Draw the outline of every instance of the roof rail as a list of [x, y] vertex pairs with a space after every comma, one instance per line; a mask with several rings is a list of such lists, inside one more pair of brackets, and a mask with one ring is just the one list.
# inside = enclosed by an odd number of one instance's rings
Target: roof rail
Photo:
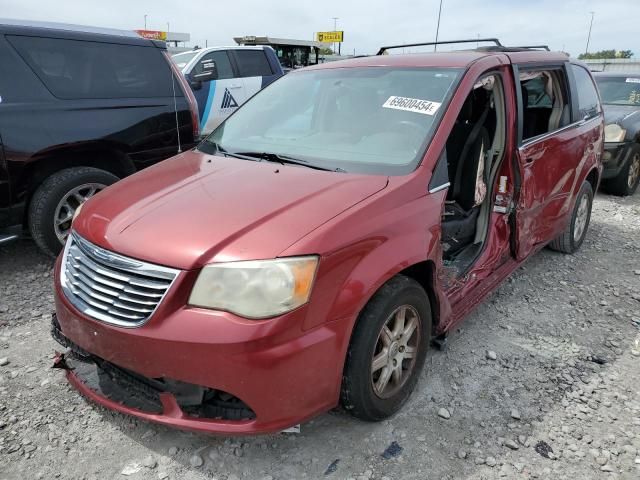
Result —
[[413, 47], [422, 46], [434, 46], [447, 44], [466, 43], [491, 42], [495, 43], [498, 48], [503, 46], [497, 38], [475, 38], [473, 39], [467, 39], [457, 40], [443, 41], [431, 42], [408, 44], [395, 45], [389, 46], [385, 46], [381, 47], [377, 53], [377, 55], [381, 55], [385, 53], [388, 49], [392, 49]]
[[510, 48], [523, 49], [540, 49], [548, 51], [550, 51], [550, 48], [546, 45], [532, 45], [528, 46], [520, 46], [512, 47]]

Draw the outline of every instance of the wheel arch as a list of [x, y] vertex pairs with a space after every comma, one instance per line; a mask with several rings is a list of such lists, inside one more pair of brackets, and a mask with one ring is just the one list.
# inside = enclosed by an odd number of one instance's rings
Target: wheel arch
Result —
[[[136, 172], [134, 163], [121, 146], [110, 142], [98, 141], [100, 142], [88, 142], [70, 145], [62, 145], [46, 149], [33, 155], [30, 161], [26, 164], [18, 182], [18, 189], [23, 192], [25, 203], [28, 206], [35, 191], [50, 175], [67, 168], [78, 167], [92, 167], [102, 169], [122, 178]], [[22, 223], [26, 225], [28, 208], [25, 209]]]
[[424, 289], [428, 297], [431, 310], [432, 330], [432, 335], [436, 332], [440, 322], [440, 303], [436, 294], [436, 289], [435, 285], [436, 279], [436, 268], [435, 263], [431, 260], [426, 260], [414, 264], [402, 270], [393, 276], [404, 275], [418, 282]]
[[593, 167], [586, 176], [585, 181], [589, 182], [592, 187], [594, 193], [594, 195], [597, 190], [599, 185], [600, 179], [600, 174], [597, 167]]
[[361, 297], [357, 310], [355, 314], [349, 337], [351, 336], [360, 318], [360, 314], [366, 306], [380, 290], [385, 284], [395, 277], [401, 275], [411, 278], [420, 284], [423, 288], [428, 298], [431, 311], [432, 321], [432, 333], [436, 332], [441, 320], [441, 306], [436, 287], [436, 267], [434, 262], [430, 259], [423, 259], [399, 264], [395, 268], [378, 277], [377, 281], [373, 282], [366, 291], [366, 294]]

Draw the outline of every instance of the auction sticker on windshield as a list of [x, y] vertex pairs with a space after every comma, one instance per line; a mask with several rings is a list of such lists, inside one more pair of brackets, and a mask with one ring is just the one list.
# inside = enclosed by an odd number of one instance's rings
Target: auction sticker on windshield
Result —
[[390, 96], [386, 102], [381, 106], [384, 108], [388, 108], [401, 110], [430, 115], [434, 115], [441, 105], [441, 103], [425, 100], [405, 97], [397, 96]]

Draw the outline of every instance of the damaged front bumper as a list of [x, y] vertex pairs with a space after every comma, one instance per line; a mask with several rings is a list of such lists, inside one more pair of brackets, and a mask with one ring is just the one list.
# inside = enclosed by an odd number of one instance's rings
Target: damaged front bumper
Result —
[[604, 146], [602, 179], [609, 179], [617, 177], [620, 173], [626, 162], [631, 150], [629, 148], [631, 142], [605, 142]]
[[185, 422], [182, 426], [191, 428], [188, 422], [190, 416], [199, 423], [207, 419], [222, 421], [232, 421], [237, 425], [241, 426], [255, 420], [255, 413], [239, 399], [228, 393], [193, 384], [167, 379], [151, 379], [117, 366], [86, 351], [72, 342], [62, 334], [55, 313], [52, 317], [52, 337], [68, 350], [64, 353], [57, 353], [53, 367], [65, 370], [71, 383], [89, 398], [108, 407], [128, 413], [126, 409], [134, 409], [136, 415], [153, 421], [161, 421], [161, 417], [167, 412], [171, 413], [170, 417]]
[[245, 435], [277, 432], [305, 421], [336, 406], [339, 399], [344, 353], [348, 345], [351, 319], [347, 318], [332, 321], [308, 330], [302, 330], [308, 310], [306, 306], [268, 321], [249, 321], [228, 313], [185, 307], [191, 279], [180, 277], [174, 285], [174, 293], [145, 325], [137, 328], [124, 328], [89, 318], [77, 309], [66, 299], [60, 285], [57, 268], [55, 282], [56, 315], [52, 335], [69, 350], [64, 358], [69, 382], [89, 399], [108, 408], [146, 420], [182, 429], [228, 435]]

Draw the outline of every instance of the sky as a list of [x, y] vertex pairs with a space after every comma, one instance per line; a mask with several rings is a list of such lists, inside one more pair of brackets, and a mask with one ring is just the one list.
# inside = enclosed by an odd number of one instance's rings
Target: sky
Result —
[[[232, 45], [234, 36], [255, 35], [312, 40], [316, 31], [332, 31], [336, 16], [338, 29], [345, 31], [342, 54], [360, 54], [375, 53], [380, 45], [434, 41], [440, 0], [324, 0], [320, 1], [246, 0], [181, 0], [0, 0], [0, 17], [79, 24], [130, 30], [144, 28], [144, 15], [147, 15], [147, 29], [169, 30], [191, 33], [191, 45]], [[638, 34], [640, 19], [640, 0], [443, 0], [439, 36], [440, 40], [485, 37], [497, 37], [506, 45], [548, 44], [553, 50], [564, 50], [575, 56], [585, 51], [591, 15], [595, 11], [589, 51], [608, 49], [631, 50], [640, 58], [640, 38]]]

